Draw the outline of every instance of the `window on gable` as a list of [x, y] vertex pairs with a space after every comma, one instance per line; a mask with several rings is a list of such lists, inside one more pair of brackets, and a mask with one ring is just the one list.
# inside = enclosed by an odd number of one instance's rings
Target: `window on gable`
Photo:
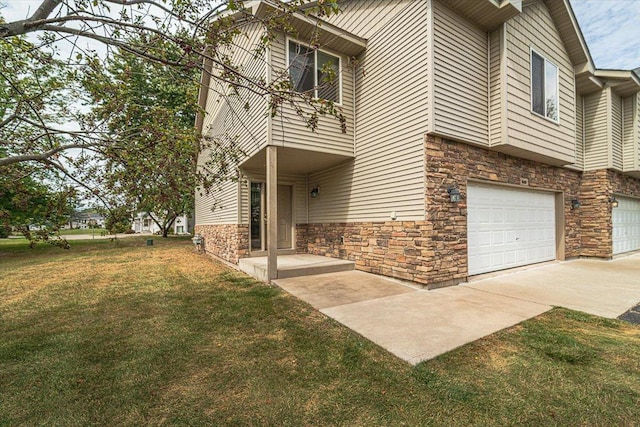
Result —
[[551, 120], [558, 122], [558, 67], [535, 52], [531, 50], [531, 99], [532, 111]]
[[294, 89], [298, 92], [303, 92], [312, 93], [314, 97], [332, 101], [337, 103], [341, 102], [340, 91], [340, 80], [339, 76], [340, 62], [340, 58], [322, 51], [306, 47], [290, 40], [289, 45], [289, 71], [292, 84]]

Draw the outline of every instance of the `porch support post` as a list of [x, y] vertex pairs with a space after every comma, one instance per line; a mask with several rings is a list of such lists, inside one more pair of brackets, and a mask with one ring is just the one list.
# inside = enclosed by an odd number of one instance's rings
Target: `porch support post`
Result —
[[267, 273], [269, 281], [277, 279], [278, 275], [277, 268], [277, 180], [277, 146], [266, 146], [266, 179], [267, 201], [266, 199], [267, 211]]

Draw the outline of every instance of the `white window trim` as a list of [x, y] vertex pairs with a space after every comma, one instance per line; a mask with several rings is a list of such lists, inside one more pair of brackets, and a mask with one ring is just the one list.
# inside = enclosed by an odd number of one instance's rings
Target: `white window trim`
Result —
[[[317, 52], [319, 51], [337, 57], [340, 62], [338, 65], [338, 82], [339, 86], [338, 90], [339, 100], [333, 104], [339, 106], [343, 106], [343, 95], [342, 66], [344, 60], [344, 56], [330, 50], [322, 49], [318, 49], [314, 49], [314, 65], [317, 65]], [[288, 75], [290, 66], [289, 49], [289, 43], [293, 42], [305, 47], [310, 47], [308, 43], [303, 42], [297, 39], [290, 37], [285, 37], [285, 65]], [[314, 69], [314, 100], [320, 100], [317, 96], [317, 88], [318, 84], [317, 79], [317, 73]]]
[[[560, 67], [554, 62], [548, 59], [546, 55], [541, 54], [539, 50], [535, 49], [534, 47], [530, 47], [529, 59], [530, 75], [530, 109], [533, 114], [552, 123], [560, 125]], [[546, 73], [546, 64], [547, 62], [555, 66], [557, 71], [556, 84], [557, 106], [557, 120], [550, 118], [545, 115], [542, 115], [533, 110], [533, 69], [532, 52], [539, 56], [544, 60], [545, 68], [542, 73]]]

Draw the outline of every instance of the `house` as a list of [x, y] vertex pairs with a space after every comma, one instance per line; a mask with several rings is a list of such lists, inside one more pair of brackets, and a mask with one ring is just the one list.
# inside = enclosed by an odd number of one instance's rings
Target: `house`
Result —
[[105, 227], [105, 220], [104, 216], [96, 213], [90, 212], [78, 212], [73, 214], [70, 220], [70, 224], [71, 228], [78, 229], [103, 228]]
[[[139, 212], [134, 215], [131, 228], [135, 233], [152, 234], [157, 234], [161, 233], [161, 229], [147, 212]], [[176, 218], [172, 226], [173, 234], [180, 235], [191, 234], [191, 222], [188, 215], [181, 215]]]
[[[568, 0], [398, 0], [342, 0], [341, 13], [321, 19], [307, 13], [293, 14], [290, 22], [297, 32], [278, 36], [265, 52], [254, 50], [265, 30], [258, 21], [247, 21], [233, 56], [246, 72], [267, 82], [286, 77], [296, 88], [335, 102], [344, 115], [344, 124], [330, 117], [321, 117], [314, 132], [285, 104], [274, 118], [268, 113], [268, 100], [244, 90], [221, 100], [224, 88], [204, 75], [200, 101], [205, 113], [195, 123], [204, 135], [223, 143], [230, 134], [245, 155], [238, 164], [239, 176], [223, 184], [213, 195], [196, 194], [196, 231], [204, 237], [206, 252], [236, 265], [242, 258], [268, 255], [270, 280], [278, 275], [275, 265], [277, 254], [307, 253], [355, 261], [356, 269], [436, 287], [460, 283], [470, 276], [546, 261], [585, 257], [608, 258], [640, 248], [640, 80], [633, 70], [596, 70]], [[266, 0], [249, 3], [250, 13], [260, 18], [272, 12], [275, 6]], [[330, 85], [317, 85], [327, 65], [337, 70], [339, 78]], [[318, 28], [317, 48], [310, 48], [308, 39]], [[200, 157], [200, 164], [211, 154], [205, 150]]]

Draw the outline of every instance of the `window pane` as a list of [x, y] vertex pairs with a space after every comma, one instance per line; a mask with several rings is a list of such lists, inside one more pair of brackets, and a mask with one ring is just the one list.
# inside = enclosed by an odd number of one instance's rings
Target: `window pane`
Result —
[[546, 117], [556, 121], [558, 120], [558, 70], [556, 66], [546, 61], [545, 66], [545, 95], [546, 113]]
[[261, 190], [262, 192], [261, 183], [251, 183], [250, 198], [250, 211], [251, 219], [250, 217], [251, 250], [262, 250], [262, 226], [263, 222], [262, 219]]
[[340, 102], [339, 74], [340, 60], [339, 58], [320, 51], [317, 52], [318, 66], [317, 72], [318, 92], [317, 97], [335, 102]]
[[290, 42], [289, 45], [289, 71], [293, 88], [298, 92], [305, 92], [313, 89], [314, 85], [314, 52], [313, 50], [300, 45], [298, 43]]
[[531, 74], [532, 78], [531, 85], [532, 108], [534, 112], [545, 116], [544, 95], [544, 59], [532, 51], [531, 62], [532, 71]]

